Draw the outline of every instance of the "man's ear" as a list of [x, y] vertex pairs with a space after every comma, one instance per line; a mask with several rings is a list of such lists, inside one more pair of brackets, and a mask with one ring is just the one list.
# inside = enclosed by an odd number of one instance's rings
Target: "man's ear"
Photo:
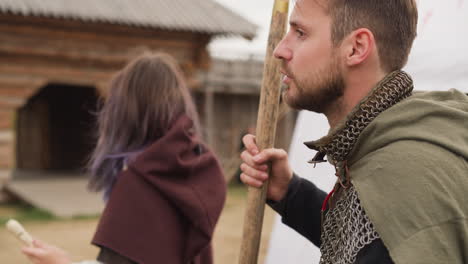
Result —
[[351, 66], [355, 66], [360, 64], [364, 62], [371, 55], [375, 48], [375, 40], [372, 32], [365, 28], [361, 28], [356, 30], [349, 34], [346, 38], [343, 46], [345, 54], [345, 59], [346, 65]]

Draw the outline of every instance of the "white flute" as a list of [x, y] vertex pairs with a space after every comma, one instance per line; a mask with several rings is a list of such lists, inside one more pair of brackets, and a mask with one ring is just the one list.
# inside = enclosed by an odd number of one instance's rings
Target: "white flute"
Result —
[[32, 246], [33, 244], [33, 239], [32, 237], [24, 228], [19, 222], [13, 219], [11, 219], [7, 221], [6, 226], [7, 230], [8, 230], [12, 233], [21, 241], [26, 245], [28, 246]]

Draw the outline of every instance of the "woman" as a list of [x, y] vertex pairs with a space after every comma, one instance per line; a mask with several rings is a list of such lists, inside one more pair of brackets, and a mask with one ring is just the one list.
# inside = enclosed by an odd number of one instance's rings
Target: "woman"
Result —
[[[201, 132], [195, 107], [181, 73], [173, 59], [164, 53], [140, 56], [128, 65], [113, 78], [108, 95], [98, 117], [98, 142], [91, 159], [90, 166], [91, 173], [90, 188], [96, 191], [103, 191], [107, 203], [92, 242], [101, 249], [97, 260], [106, 263], [212, 263], [211, 238], [217, 221], [223, 206], [226, 192], [224, 178], [217, 160], [200, 139]], [[70, 263], [64, 252], [57, 248], [37, 241], [34, 247], [25, 248], [23, 252], [35, 263]]]

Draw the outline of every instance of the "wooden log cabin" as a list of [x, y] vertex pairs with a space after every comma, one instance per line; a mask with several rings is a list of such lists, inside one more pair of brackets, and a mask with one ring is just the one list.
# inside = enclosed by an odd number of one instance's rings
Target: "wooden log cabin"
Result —
[[164, 51], [173, 55], [181, 65], [194, 93], [204, 94], [204, 75], [210, 67], [211, 61], [207, 46], [215, 36], [236, 35], [251, 39], [256, 35], [256, 26], [212, 0], [156, 0], [152, 1], [138, 0], [87, 0], [73, 1], [51, 0], [0, 0], [0, 188], [9, 179], [16, 177], [22, 171], [71, 171], [82, 168], [92, 146], [93, 116], [98, 98], [105, 92], [107, 80], [129, 60], [145, 51]]
[[[205, 138], [213, 148], [222, 162], [228, 180], [233, 177], [240, 165], [241, 139], [244, 134], [255, 132], [259, 99], [263, 72], [263, 60], [252, 59], [236, 60], [213, 59], [211, 69], [204, 75], [202, 88], [195, 91], [194, 95], [205, 130]], [[297, 113], [288, 109], [282, 102], [278, 125], [275, 146], [281, 148], [288, 149], [293, 134]]]

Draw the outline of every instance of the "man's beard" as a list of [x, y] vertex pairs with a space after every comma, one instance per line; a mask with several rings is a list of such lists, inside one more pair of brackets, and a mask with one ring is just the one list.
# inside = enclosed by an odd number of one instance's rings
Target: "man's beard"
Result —
[[307, 110], [319, 113], [323, 113], [332, 106], [332, 104], [344, 95], [344, 80], [339, 70], [338, 64], [336, 60], [333, 60], [331, 64], [327, 67], [308, 74], [308, 78], [300, 80], [296, 79], [294, 75], [292, 81], [295, 85], [296, 93], [294, 97], [290, 97], [286, 91], [285, 95], [285, 100], [287, 104], [293, 108]]

